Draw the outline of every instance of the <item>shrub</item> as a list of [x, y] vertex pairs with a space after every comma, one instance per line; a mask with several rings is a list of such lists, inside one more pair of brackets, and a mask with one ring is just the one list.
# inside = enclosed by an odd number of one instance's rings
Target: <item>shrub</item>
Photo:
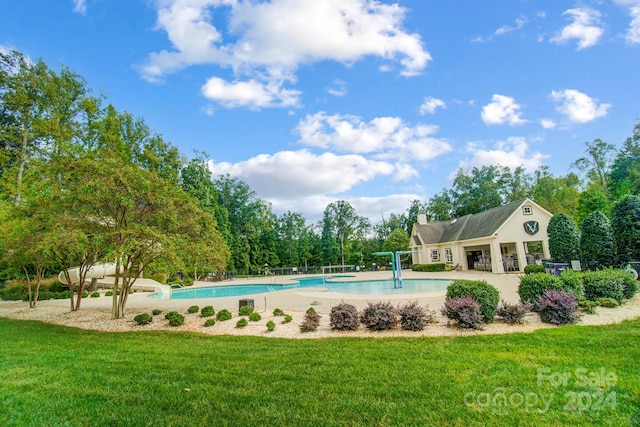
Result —
[[576, 322], [578, 317], [576, 312], [578, 304], [578, 299], [575, 294], [568, 293], [562, 290], [548, 289], [541, 295], [537, 304], [541, 319], [544, 323], [548, 323], [556, 325], [572, 324]]
[[585, 217], [582, 223], [581, 230], [581, 237], [580, 246], [582, 258], [586, 260], [588, 266], [591, 267], [599, 265], [610, 266], [614, 264], [615, 256], [615, 243], [608, 217], [601, 211], [594, 211]]
[[221, 309], [216, 315], [216, 319], [220, 321], [224, 321], [229, 320], [232, 318], [232, 315], [230, 311], [226, 309]]
[[480, 309], [485, 323], [491, 323], [495, 314], [500, 299], [498, 290], [493, 286], [483, 280], [471, 281], [473, 280], [456, 280], [447, 287], [446, 299], [457, 298], [466, 296], [470, 296], [480, 305]]
[[248, 305], [244, 305], [239, 308], [239, 316], [248, 316], [254, 312], [254, 308], [252, 306]]
[[624, 300], [625, 288], [623, 276], [614, 274], [612, 269], [604, 269], [606, 270], [590, 271], [584, 273], [584, 285], [585, 297], [593, 302], [599, 298], [612, 298], [620, 303]]
[[283, 310], [279, 309], [280, 308], [275, 308], [273, 311], [273, 316], [284, 316], [284, 314]]
[[429, 272], [444, 271], [448, 268], [446, 263], [435, 263], [433, 264], [416, 264], [412, 265], [412, 269], [413, 271], [424, 272]]
[[191, 306], [187, 309], [187, 313], [191, 314], [196, 313], [200, 310], [198, 306], [196, 305], [192, 306]]
[[401, 328], [404, 330], [416, 331], [423, 330], [427, 324], [436, 322], [435, 316], [435, 312], [427, 308], [422, 306], [416, 301], [401, 306], [398, 310], [398, 316], [399, 314]]
[[100, 297], [100, 293], [98, 292], [92, 292], [90, 295], [91, 298], [96, 298]]
[[389, 302], [379, 302], [373, 303], [369, 302], [367, 307], [362, 312], [360, 318], [361, 323], [367, 328], [371, 330], [389, 330], [395, 328], [398, 322], [396, 308]]
[[560, 275], [560, 278], [562, 282], [562, 289], [569, 293], [573, 293], [579, 298], [584, 295], [584, 273], [582, 272], [569, 269], [564, 269]]
[[152, 312], [153, 315], [160, 315], [162, 312], [162, 310], [156, 309], [155, 308]]
[[142, 314], [137, 315], [134, 317], [134, 321], [135, 321], [137, 325], [144, 325], [148, 324], [152, 321], [152, 317], [146, 313], [142, 313]]
[[180, 326], [184, 323], [184, 316], [181, 314], [175, 311], [171, 311], [165, 315], [165, 318], [169, 320], [169, 326], [175, 327]]
[[544, 273], [534, 273], [526, 275], [520, 277], [520, 282], [517, 291], [520, 297], [521, 302], [525, 303], [529, 302], [535, 305], [540, 295], [542, 295], [546, 290], [550, 289], [559, 290], [563, 288], [563, 283], [560, 277]]
[[201, 317], [210, 317], [214, 315], [215, 313], [215, 312], [212, 306], [206, 306], [202, 308], [201, 313], [200, 312]]
[[631, 272], [621, 269], [613, 269], [612, 274], [616, 280], [622, 281], [623, 289], [623, 297], [626, 299], [630, 299], [634, 297], [638, 290], [638, 283]]
[[578, 308], [584, 311], [585, 313], [590, 314], [594, 314], [594, 308], [598, 305], [594, 302], [586, 299], [587, 298], [581, 297], [578, 302]]
[[271, 320], [267, 322], [266, 326], [268, 331], [271, 332], [276, 329], [276, 324]]
[[355, 306], [343, 302], [333, 307], [332, 308], [330, 314], [330, 325], [332, 329], [339, 330], [357, 330], [359, 323], [359, 317], [358, 312]]
[[546, 273], [546, 270], [544, 266], [536, 264], [530, 264], [526, 266], [525, 265], [524, 272], [525, 274], [540, 273]]
[[316, 331], [320, 323], [321, 315], [315, 311], [312, 306], [305, 314], [304, 319], [300, 327], [300, 332], [312, 332]]
[[211, 319], [207, 319], [204, 324], [204, 327], [209, 327], [214, 326], [216, 322], [215, 319], [209, 318]]
[[461, 297], [447, 298], [441, 312], [445, 316], [449, 319], [455, 321], [459, 327], [463, 328], [478, 329], [482, 329], [483, 321], [483, 316], [480, 309], [480, 304], [467, 294], [466, 296]]
[[260, 321], [262, 318], [260, 314], [256, 312], [251, 312], [253, 313], [249, 314], [249, 320], [255, 322]]
[[291, 315], [284, 314], [284, 318], [282, 322], [284, 324], [291, 322], [293, 319]]
[[105, 291], [105, 296], [113, 296], [113, 292], [111, 291], [107, 291], [106, 293]]
[[628, 195], [617, 201], [612, 207], [611, 212], [611, 226], [615, 241], [617, 254], [621, 261], [635, 260], [640, 259], [640, 245], [637, 243], [640, 242], [640, 196], [636, 195]]
[[88, 298], [89, 296], [89, 295], [88, 291], [83, 291], [82, 294], [82, 298]]
[[612, 308], [619, 306], [619, 302], [612, 298], [601, 297], [601, 298], [596, 299], [595, 304], [596, 304], [601, 307]]
[[524, 303], [511, 304], [503, 300], [501, 304], [497, 309], [496, 314], [502, 318], [506, 324], [518, 324], [523, 323], [524, 315], [528, 312], [533, 308], [533, 304], [528, 302]]
[[236, 323], [236, 328], [242, 328], [246, 326], [247, 326], [248, 322], [246, 318], [242, 317]]

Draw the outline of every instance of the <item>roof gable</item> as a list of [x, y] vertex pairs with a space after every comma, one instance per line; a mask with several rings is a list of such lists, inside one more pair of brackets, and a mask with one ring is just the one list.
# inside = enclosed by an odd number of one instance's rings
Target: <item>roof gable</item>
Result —
[[469, 240], [486, 237], [494, 235], [511, 216], [526, 202], [532, 203], [529, 199], [525, 199], [479, 213], [466, 215], [451, 221], [445, 221], [423, 224], [417, 224], [415, 230], [419, 234], [422, 241], [426, 244], [442, 243], [456, 241]]

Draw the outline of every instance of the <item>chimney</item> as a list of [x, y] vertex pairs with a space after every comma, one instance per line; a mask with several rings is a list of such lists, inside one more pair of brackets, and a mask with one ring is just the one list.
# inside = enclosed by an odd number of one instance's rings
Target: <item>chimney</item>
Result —
[[417, 219], [418, 224], [422, 225], [427, 224], [427, 220], [426, 213], [422, 210], [421, 210], [418, 212]]

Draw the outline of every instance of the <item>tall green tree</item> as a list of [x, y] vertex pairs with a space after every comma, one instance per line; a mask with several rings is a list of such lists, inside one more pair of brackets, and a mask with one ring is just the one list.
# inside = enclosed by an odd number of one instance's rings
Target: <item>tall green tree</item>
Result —
[[549, 248], [551, 257], [555, 260], [566, 262], [579, 259], [580, 243], [580, 232], [574, 221], [567, 215], [562, 213], [552, 217], [548, 225], [547, 231], [549, 242]]
[[580, 181], [579, 177], [575, 173], [570, 173], [565, 176], [561, 176], [557, 177], [550, 173], [548, 166], [542, 166], [535, 171], [535, 175], [532, 192], [532, 197], [534, 201], [549, 211], [554, 214], [564, 213], [575, 219], [578, 200], [580, 193], [579, 189]]
[[454, 179], [453, 186], [451, 190], [451, 196], [453, 203], [453, 213], [454, 217], [459, 217], [484, 211], [499, 206], [503, 205], [502, 190], [502, 172], [500, 168], [492, 165], [492, 166], [473, 167], [468, 175], [461, 169], [459, 169]]
[[611, 168], [608, 185], [610, 193], [614, 200], [618, 200], [628, 194], [640, 194], [640, 122], [634, 126], [632, 135], [626, 139], [620, 151], [618, 152]]
[[383, 243], [382, 250], [386, 252], [407, 251], [409, 247], [409, 237], [407, 233], [401, 228], [396, 228]]
[[577, 160], [571, 165], [587, 175], [589, 184], [596, 187], [606, 194], [608, 190], [608, 177], [613, 159], [616, 151], [615, 146], [598, 138], [591, 142], [585, 142], [586, 150], [586, 155]]
[[[366, 233], [370, 227], [370, 223], [367, 218], [357, 215], [356, 211], [347, 201], [341, 200], [330, 204], [326, 207], [323, 216], [323, 231], [322, 235], [323, 245], [325, 255], [335, 256], [335, 249], [339, 250], [341, 265], [345, 265], [345, 258], [359, 265], [364, 260], [363, 248], [364, 250], [363, 241]], [[334, 258], [329, 259], [325, 258], [325, 261], [335, 263]]]
[[580, 245], [582, 258], [586, 261], [588, 267], [591, 268], [602, 266], [613, 266], [615, 259], [615, 245], [610, 222], [607, 216], [602, 211], [596, 211], [589, 214], [584, 220], [582, 224]]
[[611, 212], [612, 217], [611, 222], [612, 231], [615, 239], [617, 254], [620, 262], [629, 261], [636, 261], [640, 260], [640, 196], [634, 195], [627, 195], [613, 205]]

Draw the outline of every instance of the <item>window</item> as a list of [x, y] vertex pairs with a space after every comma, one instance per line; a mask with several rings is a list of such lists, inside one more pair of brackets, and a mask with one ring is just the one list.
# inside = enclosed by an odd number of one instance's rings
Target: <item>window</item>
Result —
[[452, 252], [451, 248], [446, 248], [445, 250], [445, 254], [446, 262], [449, 263], [453, 263], [453, 259]]
[[527, 205], [523, 206], [523, 211], [524, 215], [531, 215], [533, 214], [532, 207], [530, 205]]
[[431, 251], [432, 262], [433, 261], [439, 261], [440, 259], [439, 255], [439, 251], [436, 249], [435, 249]]

